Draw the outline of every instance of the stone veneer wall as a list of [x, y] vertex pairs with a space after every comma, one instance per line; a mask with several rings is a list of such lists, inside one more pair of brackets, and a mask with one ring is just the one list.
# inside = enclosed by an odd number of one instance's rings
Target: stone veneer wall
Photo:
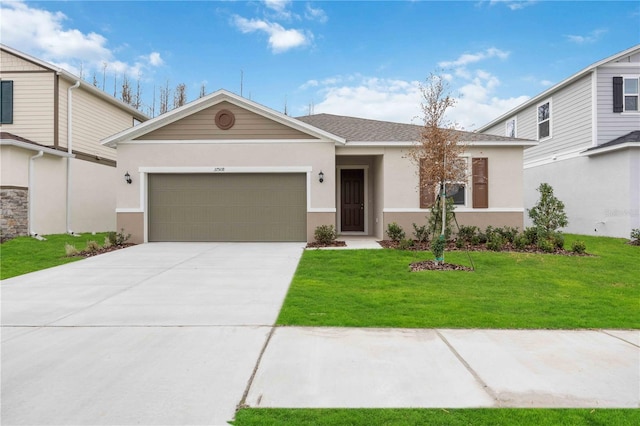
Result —
[[20, 236], [28, 235], [28, 188], [11, 187], [7, 188], [0, 188], [0, 207], [1, 211], [0, 218], [0, 239], [5, 240]]

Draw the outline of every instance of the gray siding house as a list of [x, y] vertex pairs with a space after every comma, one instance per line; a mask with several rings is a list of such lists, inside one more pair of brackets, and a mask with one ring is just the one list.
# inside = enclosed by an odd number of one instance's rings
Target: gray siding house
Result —
[[640, 227], [640, 44], [591, 65], [478, 129], [480, 133], [539, 140], [539, 144], [524, 151], [524, 208], [532, 208], [539, 196], [537, 189], [541, 182], [552, 184], [555, 193], [565, 204], [569, 222], [566, 232], [593, 235], [602, 235], [628, 238], [631, 230]]

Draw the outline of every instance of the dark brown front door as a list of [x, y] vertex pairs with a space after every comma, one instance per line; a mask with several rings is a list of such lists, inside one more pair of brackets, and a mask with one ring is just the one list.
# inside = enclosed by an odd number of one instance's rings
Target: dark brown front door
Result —
[[341, 232], [357, 231], [364, 231], [364, 169], [343, 169], [341, 172]]

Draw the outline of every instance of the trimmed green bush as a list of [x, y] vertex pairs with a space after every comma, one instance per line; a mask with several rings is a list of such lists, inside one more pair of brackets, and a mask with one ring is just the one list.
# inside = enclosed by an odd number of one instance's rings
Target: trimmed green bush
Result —
[[633, 229], [630, 234], [631, 240], [631, 244], [636, 245], [640, 245], [640, 228], [635, 228], [637, 229]]
[[487, 243], [487, 247], [489, 250], [496, 251], [500, 251], [503, 249], [504, 245], [504, 238], [498, 233], [493, 233], [490, 239]]
[[405, 239], [405, 233], [401, 226], [396, 223], [397, 222], [393, 222], [389, 224], [386, 232], [391, 241], [398, 242], [404, 239]]
[[321, 244], [329, 244], [336, 240], [337, 236], [337, 233], [333, 225], [321, 225], [317, 226], [314, 232], [314, 237], [317, 242]]
[[419, 226], [414, 223], [413, 224], [414, 232], [413, 234], [418, 242], [423, 243], [427, 241], [428, 241], [429, 235], [429, 231], [427, 225], [425, 225]]
[[410, 239], [402, 239], [399, 243], [398, 248], [402, 250], [406, 250], [414, 246], [414, 241]]
[[586, 251], [586, 245], [583, 241], [579, 240], [575, 240], [572, 244], [572, 252], [576, 253], [577, 254], [584, 254]]

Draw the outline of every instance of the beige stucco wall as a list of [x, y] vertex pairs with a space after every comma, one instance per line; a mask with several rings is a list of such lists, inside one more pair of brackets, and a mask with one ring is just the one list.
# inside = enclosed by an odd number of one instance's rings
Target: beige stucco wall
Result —
[[[65, 233], [67, 222], [66, 216], [67, 200], [66, 187], [67, 159], [48, 154], [33, 161], [33, 182], [29, 183], [29, 160], [38, 152], [15, 147], [3, 146], [1, 150], [1, 186], [27, 187], [32, 193], [32, 230], [40, 234], [48, 234]], [[72, 158], [71, 174], [72, 184], [71, 215], [71, 227], [74, 232], [95, 232], [115, 230], [115, 192], [116, 168], [93, 163]]]
[[144, 215], [142, 212], [138, 213], [127, 213], [119, 212], [117, 215], [117, 232], [123, 232], [125, 235], [130, 234], [130, 238], [128, 242], [136, 244], [144, 243]]
[[307, 241], [311, 242], [315, 240], [314, 234], [316, 227], [323, 225], [335, 225], [335, 213], [307, 213]]

